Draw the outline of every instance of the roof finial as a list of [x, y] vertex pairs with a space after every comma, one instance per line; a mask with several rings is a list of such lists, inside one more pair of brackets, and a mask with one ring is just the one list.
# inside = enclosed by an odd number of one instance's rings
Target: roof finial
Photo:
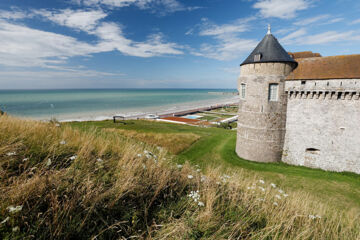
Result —
[[271, 26], [272, 25], [268, 24], [268, 30], [267, 34], [270, 35], [271, 33]]

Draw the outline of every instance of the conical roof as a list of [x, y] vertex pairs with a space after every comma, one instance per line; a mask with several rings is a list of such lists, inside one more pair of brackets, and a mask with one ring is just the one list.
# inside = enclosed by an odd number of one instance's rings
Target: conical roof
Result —
[[276, 38], [271, 34], [270, 29], [269, 29], [268, 33], [262, 40], [248, 57], [240, 66], [247, 64], [259, 63], [276, 62], [284, 62], [295, 63], [297, 67], [297, 62], [290, 56], [280, 44]]

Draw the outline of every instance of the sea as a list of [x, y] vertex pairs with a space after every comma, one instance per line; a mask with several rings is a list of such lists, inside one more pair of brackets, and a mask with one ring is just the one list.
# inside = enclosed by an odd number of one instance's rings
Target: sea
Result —
[[113, 115], [134, 116], [148, 114], [157, 114], [180, 111], [200, 107], [226, 103], [235, 102], [238, 97], [231, 94], [237, 89], [65, 89], [61, 90], [0, 90], [0, 109], [8, 114], [18, 117], [45, 120], [56, 119], [60, 121], [75, 121], [98, 120], [110, 119]]

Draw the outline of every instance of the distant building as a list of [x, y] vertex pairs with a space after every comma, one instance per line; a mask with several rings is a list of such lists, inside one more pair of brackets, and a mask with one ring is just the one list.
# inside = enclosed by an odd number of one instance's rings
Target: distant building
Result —
[[267, 34], [250, 55], [241, 65], [241, 71], [238, 81], [240, 97], [236, 153], [244, 159], [261, 162], [272, 162], [281, 161], [291, 164], [334, 171], [348, 171], [360, 174], [360, 55], [354, 55], [323, 57], [318, 53], [307, 52], [287, 53], [269, 30]]

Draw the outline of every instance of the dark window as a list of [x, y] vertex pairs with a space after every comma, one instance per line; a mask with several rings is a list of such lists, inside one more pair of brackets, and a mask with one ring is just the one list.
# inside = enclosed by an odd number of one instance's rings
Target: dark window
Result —
[[306, 81], [301, 81], [301, 85], [305, 85], [306, 83]]

